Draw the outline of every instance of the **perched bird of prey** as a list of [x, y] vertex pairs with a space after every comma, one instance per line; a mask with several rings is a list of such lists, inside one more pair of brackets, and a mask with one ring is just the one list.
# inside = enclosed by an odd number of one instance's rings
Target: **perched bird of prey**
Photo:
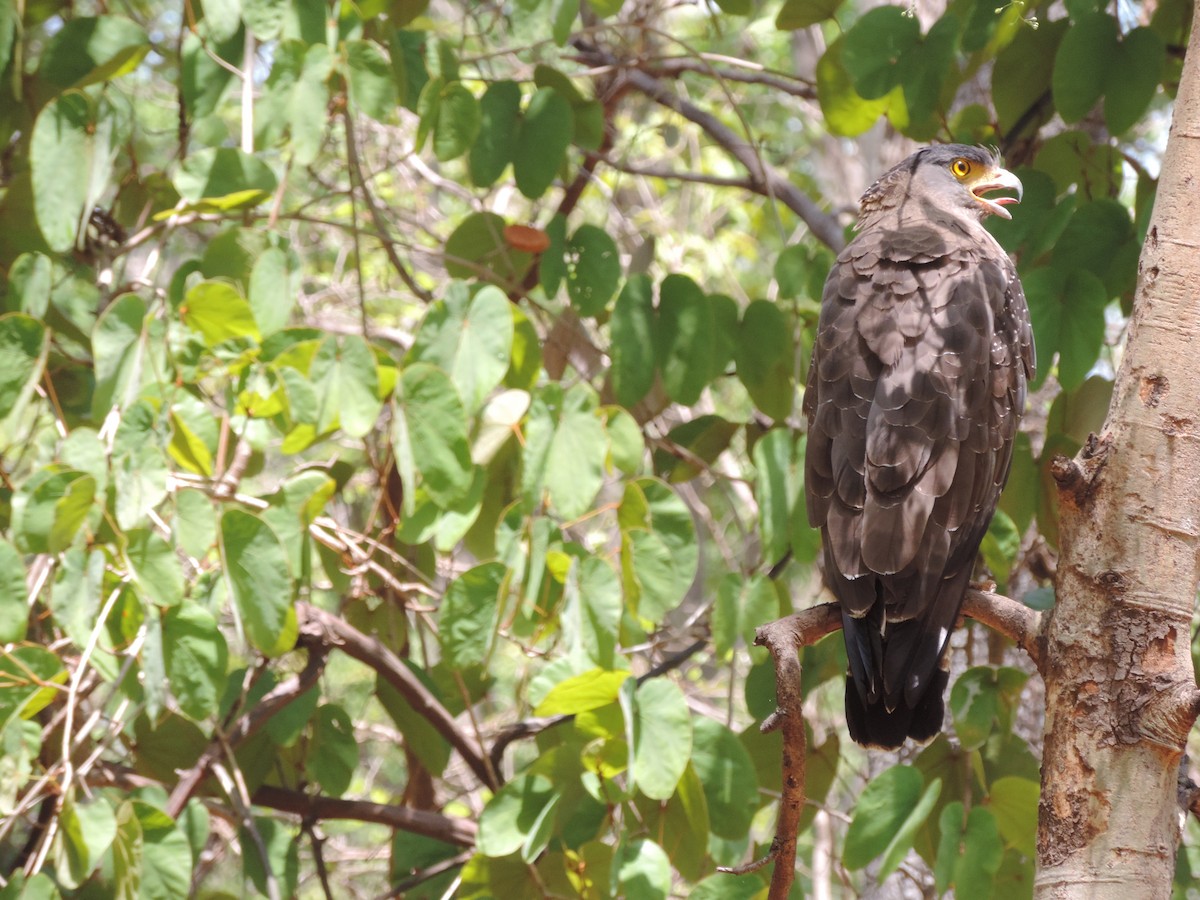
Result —
[[[824, 579], [840, 603], [849, 665], [845, 710], [852, 739], [864, 745], [896, 749], [909, 737], [924, 742], [941, 731], [948, 674], [944, 657], [976, 559], [1010, 469], [1012, 449], [1035, 360], [1027, 303], [1013, 263], [982, 223], [989, 214], [1012, 218], [1004, 205], [1020, 201], [1021, 184], [988, 149], [961, 145], [925, 147], [883, 175], [862, 195], [856, 236], [839, 255], [825, 284], [804, 408], [809, 424], [805, 469], [809, 520], [822, 531]], [[1007, 187], [1018, 196], [984, 196]]]

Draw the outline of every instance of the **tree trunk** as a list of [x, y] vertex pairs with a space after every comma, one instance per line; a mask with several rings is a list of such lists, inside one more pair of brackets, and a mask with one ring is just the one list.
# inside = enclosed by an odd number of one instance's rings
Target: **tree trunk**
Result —
[[1196, 348], [1200, 339], [1200, 151], [1200, 30], [1193, 26], [1151, 223], [1143, 249], [1128, 341], [1102, 437], [1092, 439], [1074, 460], [1058, 459], [1053, 471], [1059, 485], [1061, 552], [1058, 568], [1056, 605], [1043, 637], [1047, 701], [1039, 819], [1036, 894], [1039, 898], [1169, 898], [1181, 823], [1177, 781], [1186, 739], [1200, 708], [1191, 655], [1191, 626], [1200, 570], [1200, 374], [1196, 370]]

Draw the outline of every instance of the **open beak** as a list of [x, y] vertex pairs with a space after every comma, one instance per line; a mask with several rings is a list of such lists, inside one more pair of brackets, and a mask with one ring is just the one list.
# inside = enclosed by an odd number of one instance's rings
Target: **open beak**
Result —
[[[1002, 168], [990, 170], [986, 178], [982, 180], [971, 188], [971, 192], [979, 203], [983, 205], [988, 213], [994, 214], [1006, 219], [1011, 219], [1011, 215], [1004, 206], [1019, 203], [1023, 195], [1023, 185], [1017, 177], [1007, 170]], [[988, 192], [1006, 189], [1016, 191], [1016, 197], [1004, 195], [993, 198], [982, 196]]]

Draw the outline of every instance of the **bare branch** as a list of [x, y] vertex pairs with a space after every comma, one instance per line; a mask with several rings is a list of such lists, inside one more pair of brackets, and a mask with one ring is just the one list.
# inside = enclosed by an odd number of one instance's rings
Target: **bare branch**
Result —
[[794, 77], [749, 64], [741, 60], [728, 59], [732, 62], [741, 63], [741, 67], [711, 65], [707, 60], [686, 56], [647, 61], [647, 70], [658, 77], [676, 77], [685, 72], [691, 72], [723, 80], [764, 86], [776, 91], [809, 100], [817, 99], [816, 89], [812, 84]]
[[1042, 672], [1042, 643], [1040, 639], [1042, 618], [1040, 613], [1011, 598], [990, 592], [970, 589], [966, 593], [961, 614], [982, 623], [997, 632], [1013, 640], [1030, 657], [1038, 671]]
[[734, 177], [711, 175], [658, 165], [642, 165], [626, 162], [607, 156], [601, 159], [606, 165], [615, 170], [638, 176], [732, 188], [748, 191], [754, 191], [755, 187], [750, 177]]
[[768, 900], [782, 900], [787, 897], [794, 879], [796, 847], [800, 818], [805, 801], [806, 758], [806, 739], [802, 709], [801, 682], [802, 669], [797, 650], [841, 628], [841, 611], [837, 604], [829, 603], [806, 609], [760, 627], [754, 643], [768, 648], [775, 662], [777, 707], [760, 728], [765, 732], [780, 730], [782, 735], [782, 790], [775, 836], [769, 858], [775, 862]]
[[307, 794], [274, 786], [262, 785], [253, 793], [252, 800], [255, 805], [300, 816], [307, 820], [325, 820], [334, 819], [371, 822], [465, 847], [474, 847], [477, 831], [476, 823], [467, 819], [451, 817], [428, 811], [393, 805]]
[[441, 703], [394, 653], [375, 638], [367, 636], [340, 618], [304, 603], [297, 603], [302, 637], [311, 644], [337, 648], [376, 671], [460, 753], [466, 763], [484, 784], [494, 789], [499, 786], [499, 781], [482, 748], [459, 729], [454, 719]]
[[[747, 169], [752, 190], [756, 193], [778, 199], [804, 221], [815, 236], [829, 247], [837, 250], [844, 246], [843, 230], [836, 217], [826, 212], [784, 176], [768, 166], [762, 161], [755, 147], [712, 114], [686, 100], [659, 79], [637, 68], [624, 68], [622, 75], [628, 84], [661, 105], [674, 111], [703, 129], [713, 140]], [[621, 60], [600, 49], [578, 41], [575, 46], [589, 63], [617, 66], [622, 64]]]
[[319, 648], [310, 652], [307, 665], [301, 673], [278, 684], [261, 699], [255, 706], [239, 719], [233, 729], [221, 740], [219, 735], [211, 742], [194, 765], [182, 773], [179, 781], [172, 790], [165, 809], [172, 818], [178, 818], [187, 802], [207, 776], [210, 770], [225, 754], [223, 743], [234, 749], [259, 730], [269, 719], [309, 690], [316, 682], [325, 665], [326, 654]]

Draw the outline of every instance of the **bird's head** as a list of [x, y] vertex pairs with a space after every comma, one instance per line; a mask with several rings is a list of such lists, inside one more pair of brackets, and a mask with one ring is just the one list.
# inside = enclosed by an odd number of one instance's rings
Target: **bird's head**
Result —
[[[892, 208], [917, 201], [937, 209], [949, 211], [961, 209], [981, 220], [990, 214], [1011, 220], [1011, 215], [1005, 206], [1020, 202], [1024, 189], [1019, 179], [1001, 165], [998, 155], [988, 148], [958, 144], [948, 144], [922, 148], [885, 174], [863, 195], [861, 204], [864, 214], [876, 209]], [[1016, 195], [986, 196], [993, 191], [1010, 190]]]

